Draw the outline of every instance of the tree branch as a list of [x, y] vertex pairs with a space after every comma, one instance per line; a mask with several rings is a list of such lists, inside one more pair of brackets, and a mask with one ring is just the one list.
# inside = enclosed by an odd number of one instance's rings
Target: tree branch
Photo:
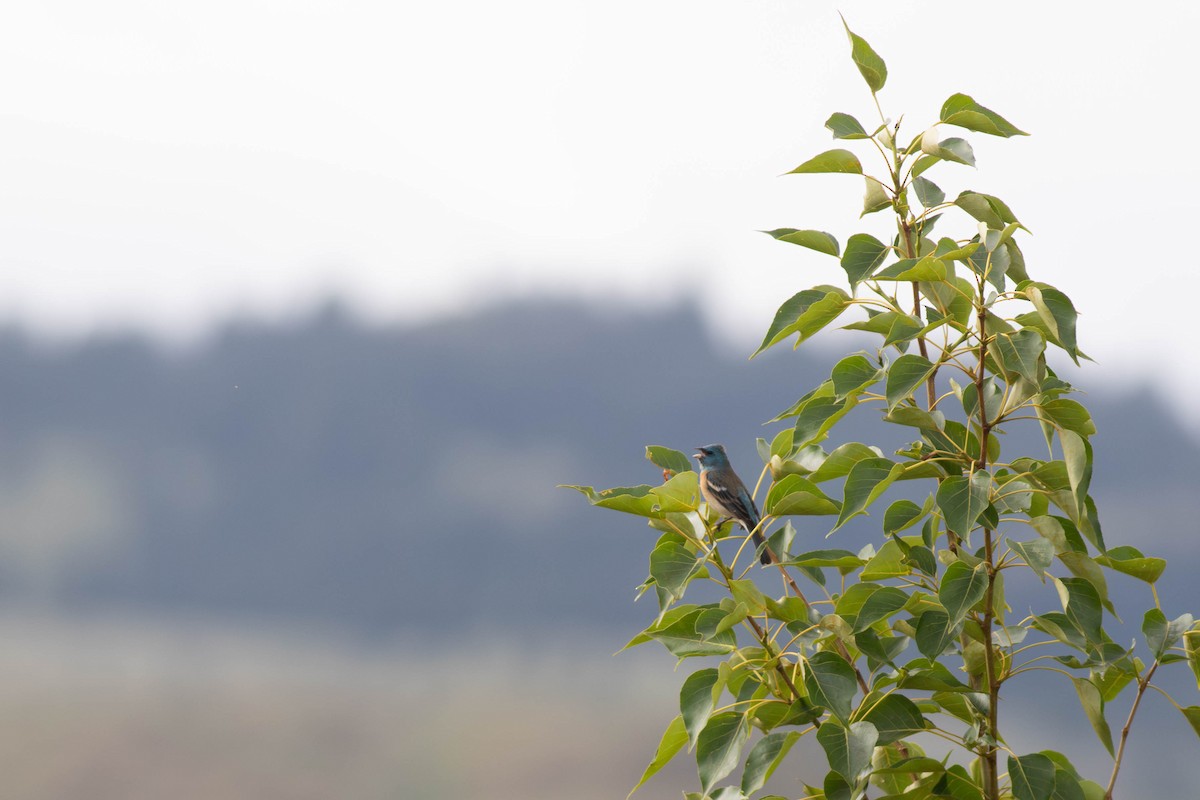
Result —
[[1124, 754], [1127, 740], [1134, 718], [1144, 694], [1153, 676], [1161, 662], [1156, 658], [1144, 677], [1139, 683], [1137, 692], [1126, 721], [1122, 729], [1111, 775], [1103, 800], [1112, 800], [1115, 785]]

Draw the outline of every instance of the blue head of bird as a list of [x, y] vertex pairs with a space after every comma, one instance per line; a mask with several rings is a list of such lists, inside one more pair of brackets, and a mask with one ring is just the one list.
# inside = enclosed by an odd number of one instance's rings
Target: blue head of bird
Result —
[[712, 468], [729, 467], [729, 459], [722, 444], [713, 444], [698, 448], [698, 452], [693, 455], [699, 462], [702, 468], [706, 470]]

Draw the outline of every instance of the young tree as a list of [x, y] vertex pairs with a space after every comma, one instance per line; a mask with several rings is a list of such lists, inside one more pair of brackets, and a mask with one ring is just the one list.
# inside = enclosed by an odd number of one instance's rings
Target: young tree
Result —
[[[935, 124], [902, 142], [901, 122], [885, 119], [877, 98], [887, 79], [886, 65], [868, 43], [847, 28], [853, 61], [869, 87], [881, 123], [869, 128], [846, 112], [830, 115], [825, 127], [865, 156], [841, 147], [818, 154], [790, 172], [858, 174], [865, 183], [864, 216], [883, 212], [894, 219], [894, 235], [853, 234], [843, 247], [826, 231], [785, 228], [768, 232], [775, 238], [839, 259], [847, 286], [822, 285], [797, 293], [778, 309], [758, 353], [793, 337], [798, 346], [854, 309], [866, 312], [842, 327], [875, 335], [875, 348], [840, 359], [829, 376], [778, 416], [789, 423], [770, 443], [760, 439], [764, 516], [753, 532], [769, 537], [762, 549], [700, 498], [697, 475], [685, 453], [652, 445], [646, 455], [664, 474], [663, 484], [601, 490], [577, 486], [592, 504], [645, 517], [658, 533], [643, 590], [658, 598], [658, 615], [628, 646], [656, 640], [679, 659], [717, 659], [685, 678], [679, 707], [638, 787], [687, 745], [696, 753], [701, 797], [725, 800], [755, 796], [800, 736], [813, 735], [828, 759], [828, 772], [805, 791], [808, 798], [954, 798], [958, 800], [1107, 800], [1112, 798], [1134, 715], [1160, 666], [1187, 660], [1200, 680], [1200, 630], [1188, 613], [1171, 619], [1156, 603], [1143, 617], [1144, 640], [1134, 648], [1113, 640], [1104, 629], [1113, 609], [1104, 573], [1114, 570], [1154, 585], [1166, 564], [1129, 546], [1107, 547], [1091, 494], [1093, 421], [1068, 384], [1046, 362], [1048, 347], [1079, 363], [1075, 308], [1066, 293], [1030, 277], [1018, 241], [1027, 232], [1004, 200], [971, 190], [949, 199], [930, 177], [940, 170], [975, 165], [969, 141], [938, 133], [943, 126], [999, 137], [1027, 135], [1002, 116], [962, 93], [947, 99]], [[1058, 751], [1027, 752], [1003, 735], [1002, 690], [1025, 673], [1048, 666], [1066, 676], [1114, 764], [1106, 780], [1086, 780]], [[885, 506], [878, 542], [859, 551], [822, 549], [800, 552], [790, 516], [829, 519], [829, 534], [876, 507], [890, 487], [922, 487]], [[905, 429], [916, 441], [896, 452], [854, 441], [827, 451], [821, 446], [839, 421], [859, 406], [878, 409], [886, 423]], [[1040, 426], [1049, 451], [1040, 455], [1002, 453], [1000, 435], [1023, 424]], [[1005, 576], [1025, 569], [1057, 591], [1005, 596]], [[784, 595], [768, 595], [752, 577], [762, 554], [784, 579]], [[697, 581], [719, 586], [720, 602], [685, 603], [685, 593]], [[1128, 717], [1115, 735], [1107, 718], [1110, 705], [1128, 696]], [[1179, 708], [1200, 733], [1200, 706]], [[812, 583], [808, 600], [796, 578]], [[741, 764], [740, 781], [723, 784]]]

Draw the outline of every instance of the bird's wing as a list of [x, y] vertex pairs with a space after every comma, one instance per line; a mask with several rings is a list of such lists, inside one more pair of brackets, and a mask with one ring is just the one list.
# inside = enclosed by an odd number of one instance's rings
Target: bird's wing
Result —
[[742, 482], [734, 475], [731, 479], [709, 473], [707, 487], [710, 496], [726, 513], [739, 521], [749, 531], [757, 526], [760, 519], [758, 511], [752, 498]]

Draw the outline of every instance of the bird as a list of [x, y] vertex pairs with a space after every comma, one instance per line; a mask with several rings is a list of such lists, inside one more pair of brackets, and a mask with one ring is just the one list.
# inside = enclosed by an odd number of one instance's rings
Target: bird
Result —
[[731, 465], [723, 445], [712, 444], [700, 448], [693, 456], [700, 464], [699, 488], [705, 501], [723, 517], [737, 521], [750, 534], [755, 545], [760, 552], [760, 560], [763, 565], [769, 565], [774, 562], [762, 534], [758, 529], [761, 520], [758, 510], [750, 493]]

